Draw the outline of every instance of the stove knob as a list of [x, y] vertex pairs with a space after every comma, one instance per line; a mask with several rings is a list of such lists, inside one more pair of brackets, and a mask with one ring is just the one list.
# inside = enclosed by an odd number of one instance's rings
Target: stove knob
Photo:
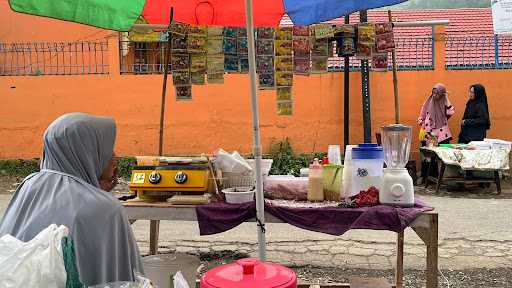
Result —
[[159, 184], [162, 179], [162, 178], [161, 174], [156, 171], [153, 171], [149, 176], [149, 182], [152, 184]]
[[188, 176], [185, 172], [182, 171], [178, 172], [175, 176], [175, 182], [179, 184], [183, 184], [188, 180]]
[[392, 195], [398, 198], [404, 195], [405, 191], [405, 187], [401, 184], [395, 184], [391, 186], [391, 191]]

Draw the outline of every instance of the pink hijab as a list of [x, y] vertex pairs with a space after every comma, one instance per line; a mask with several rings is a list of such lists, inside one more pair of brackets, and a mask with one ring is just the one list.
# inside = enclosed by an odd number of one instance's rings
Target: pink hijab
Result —
[[435, 129], [442, 128], [448, 120], [446, 114], [447, 96], [446, 98], [447, 92], [445, 86], [442, 84], [436, 84], [432, 90], [432, 94], [430, 96], [426, 101], [421, 112], [421, 118], [426, 119], [428, 113], [432, 122], [432, 128]]

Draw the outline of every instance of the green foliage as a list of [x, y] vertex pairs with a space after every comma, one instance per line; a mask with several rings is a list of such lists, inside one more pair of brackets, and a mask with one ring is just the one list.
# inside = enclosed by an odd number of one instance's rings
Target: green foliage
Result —
[[132, 157], [121, 157], [117, 159], [117, 163], [119, 172], [119, 176], [125, 179], [130, 179], [131, 175], [131, 172], [133, 168], [136, 164], [136, 158]]
[[306, 153], [298, 154], [295, 153], [291, 144], [288, 138], [281, 141], [275, 141], [271, 143], [269, 151], [269, 158], [273, 158], [273, 163], [270, 172], [271, 175], [290, 175], [299, 176], [301, 168], [309, 167], [310, 162], [315, 158], [322, 158], [327, 154], [322, 152], [321, 153], [305, 154]]
[[[25, 177], [32, 173], [39, 172], [39, 159], [22, 160], [16, 159], [18, 160], [0, 160], [0, 176]], [[131, 171], [133, 167], [136, 163], [136, 159], [133, 157], [121, 157], [117, 159], [118, 161], [119, 176], [128, 179], [131, 177]]]
[[38, 172], [39, 168], [38, 159], [32, 159], [30, 160], [0, 160], [0, 176], [4, 176], [25, 177], [32, 173]]

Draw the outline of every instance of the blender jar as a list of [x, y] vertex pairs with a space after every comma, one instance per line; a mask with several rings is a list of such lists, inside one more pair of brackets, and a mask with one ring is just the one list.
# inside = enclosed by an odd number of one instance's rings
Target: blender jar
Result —
[[384, 160], [388, 168], [405, 168], [409, 158], [411, 142], [412, 138], [412, 127], [399, 124], [395, 124], [383, 127], [382, 128], [382, 143], [384, 151]]

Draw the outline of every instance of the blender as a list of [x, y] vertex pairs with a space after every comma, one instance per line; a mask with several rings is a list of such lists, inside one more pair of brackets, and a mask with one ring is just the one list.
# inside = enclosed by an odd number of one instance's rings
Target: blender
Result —
[[412, 127], [394, 123], [393, 125], [382, 127], [382, 142], [384, 153], [384, 161], [387, 167], [383, 171], [382, 189], [379, 192], [379, 200], [381, 204], [395, 206], [406, 207], [410, 207], [414, 206], [414, 190], [412, 178], [405, 167], [408, 161], [412, 137]]

